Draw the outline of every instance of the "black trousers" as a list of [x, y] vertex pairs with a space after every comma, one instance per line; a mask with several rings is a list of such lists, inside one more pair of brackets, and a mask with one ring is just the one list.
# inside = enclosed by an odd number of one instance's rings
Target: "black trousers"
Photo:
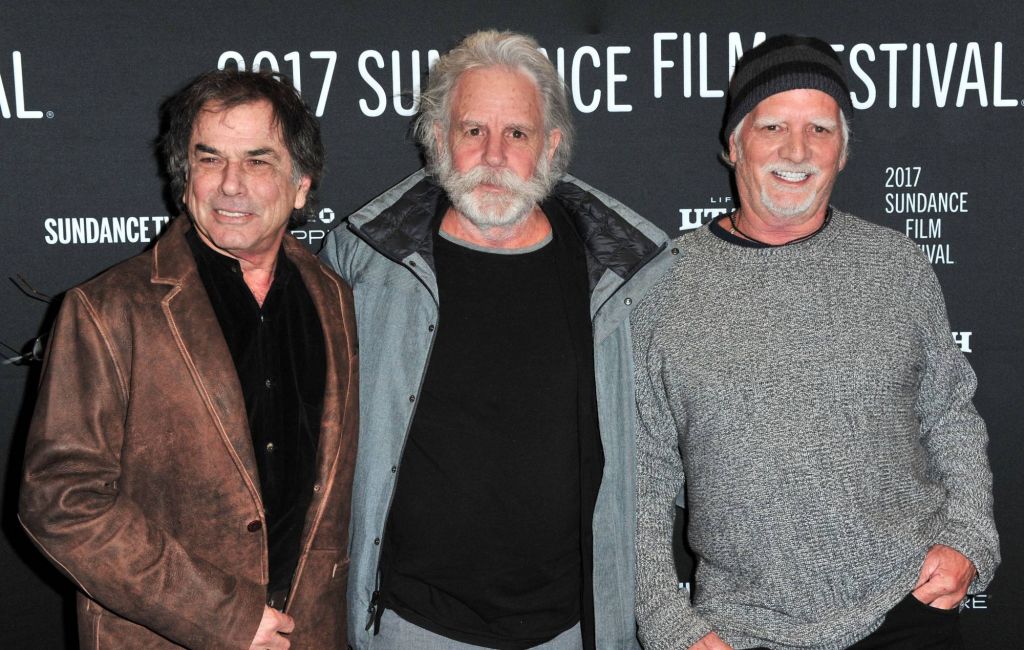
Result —
[[[888, 612], [881, 626], [870, 635], [852, 646], [847, 650], [964, 650], [964, 645], [960, 630], [958, 608], [944, 610], [928, 606], [909, 594]], [[762, 647], [755, 650], [767, 650]]]
[[963, 650], [965, 646], [960, 631], [959, 616], [959, 607], [948, 610], [940, 609], [924, 604], [909, 594], [888, 612], [881, 626], [869, 636], [853, 645], [849, 650]]

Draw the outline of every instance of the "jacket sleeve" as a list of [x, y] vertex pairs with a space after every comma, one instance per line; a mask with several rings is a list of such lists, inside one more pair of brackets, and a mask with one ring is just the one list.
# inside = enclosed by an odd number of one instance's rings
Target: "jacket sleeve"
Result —
[[988, 461], [986, 428], [972, 402], [977, 383], [974, 372], [952, 339], [942, 291], [930, 265], [921, 258], [921, 269], [914, 296], [910, 298], [911, 315], [924, 351], [924, 363], [915, 407], [921, 424], [921, 442], [927, 453], [929, 478], [942, 485], [947, 494], [942, 513], [945, 525], [935, 542], [954, 548], [971, 560], [979, 573], [968, 589], [974, 594], [986, 587], [1000, 561], [999, 542], [993, 515], [992, 476]]
[[349, 231], [347, 222], [343, 221], [327, 235], [319, 254], [321, 260], [347, 282], [352, 287], [355, 283], [353, 263], [354, 248], [358, 246], [357, 238]]
[[652, 341], [657, 319], [657, 297], [649, 294], [631, 315], [636, 364], [637, 432], [637, 528], [636, 550], [637, 563], [636, 597], [639, 636], [646, 650], [678, 650], [688, 648], [714, 629], [709, 622], [701, 618], [691, 606], [688, 592], [679, 589], [673, 549], [673, 527], [675, 515], [675, 498], [684, 482], [684, 470], [679, 450], [679, 441], [686, 424], [678, 421], [670, 410], [664, 379], [662, 359]]
[[[126, 415], [132, 407], [128, 369], [119, 364], [112, 345], [132, 346], [131, 340], [114, 339], [81, 289], [68, 292], [52, 332], [36, 408], [27, 443], [19, 516], [31, 539], [84, 593], [104, 607], [179, 644], [191, 648], [248, 648], [262, 616], [265, 587], [231, 575], [190, 554], [178, 541], [148, 518], [143, 508], [119, 490]], [[140, 372], [159, 372], [160, 368], [142, 368]]]

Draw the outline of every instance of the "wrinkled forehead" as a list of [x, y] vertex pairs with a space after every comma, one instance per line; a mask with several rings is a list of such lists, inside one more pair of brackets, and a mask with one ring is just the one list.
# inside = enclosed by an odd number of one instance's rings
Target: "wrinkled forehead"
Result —
[[538, 81], [530, 71], [522, 67], [501, 65], [471, 67], [460, 74], [449, 93], [449, 107], [450, 117], [457, 118], [457, 111], [463, 108], [466, 100], [472, 95], [473, 101], [494, 99], [508, 92], [513, 87], [518, 90], [529, 88], [527, 99], [543, 116], [543, 99]]

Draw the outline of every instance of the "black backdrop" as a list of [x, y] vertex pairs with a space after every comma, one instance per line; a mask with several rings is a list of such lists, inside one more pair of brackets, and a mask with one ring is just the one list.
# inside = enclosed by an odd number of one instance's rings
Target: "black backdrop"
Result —
[[[477, 28], [509, 28], [533, 34], [564, 73], [574, 103], [580, 143], [570, 172], [626, 202], [674, 236], [731, 206], [729, 176], [716, 159], [724, 92], [735, 57], [766, 35], [784, 32], [816, 34], [836, 46], [850, 73], [854, 104], [852, 157], [833, 197], [837, 206], [909, 234], [929, 253], [946, 292], [953, 332], [981, 379], [976, 404], [989, 425], [997, 518], [1003, 542], [1003, 565], [986, 593], [974, 595], [965, 602], [964, 625], [972, 648], [1018, 648], [1022, 627], [1022, 444], [1015, 433], [1022, 419], [1022, 228], [1015, 195], [1024, 177], [1024, 32], [1024, 12], [1016, 0], [875, 2], [593, 1], [520, 0], [512, 3], [410, 0], [366, 3], [295, 0], [287, 3], [229, 1], [214, 3], [11, 1], [0, 6], [0, 229], [0, 342], [20, 351], [48, 326], [54, 308], [28, 294], [55, 295], [145, 247], [169, 214], [151, 144], [158, 131], [157, 108], [161, 100], [202, 70], [228, 65], [279, 69], [297, 79], [308, 102], [321, 114], [329, 164], [317, 219], [298, 233], [314, 248], [339, 219], [420, 166], [418, 154], [406, 135], [416, 91], [431, 59]], [[0, 544], [0, 645], [13, 648], [73, 648], [71, 586], [29, 545], [16, 520], [17, 481], [27, 421], [32, 407], [38, 364], [0, 366], [0, 476], [3, 493]]]

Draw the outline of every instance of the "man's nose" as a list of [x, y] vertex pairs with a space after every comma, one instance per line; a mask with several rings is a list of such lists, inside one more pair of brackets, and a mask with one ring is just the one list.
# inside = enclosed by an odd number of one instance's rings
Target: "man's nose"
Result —
[[488, 165], [498, 167], [504, 166], [506, 161], [505, 144], [502, 134], [490, 132], [486, 136], [484, 147], [484, 160]]
[[220, 186], [221, 191], [224, 195], [231, 196], [237, 195], [243, 192], [245, 187], [244, 176], [242, 168], [242, 163], [237, 161], [229, 161], [225, 164], [222, 175]]
[[781, 157], [794, 162], [802, 162], [806, 159], [808, 152], [807, 138], [806, 134], [800, 131], [795, 131], [788, 134], [782, 148], [780, 150]]

